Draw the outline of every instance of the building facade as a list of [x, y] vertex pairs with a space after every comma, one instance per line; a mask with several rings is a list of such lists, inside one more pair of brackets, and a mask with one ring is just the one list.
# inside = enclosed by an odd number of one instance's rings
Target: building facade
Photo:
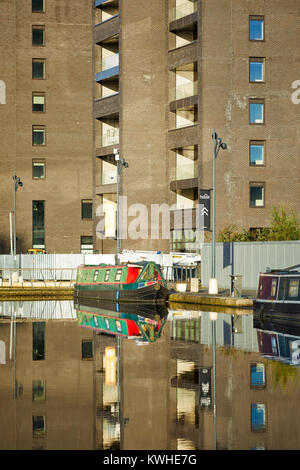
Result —
[[[200, 189], [212, 189], [213, 128], [228, 146], [219, 153], [216, 164], [216, 232], [233, 223], [239, 229], [269, 227], [271, 208], [282, 204], [299, 215], [300, 182], [299, 177], [299, 93], [297, 39], [299, 32], [299, 1], [276, 2], [272, 0], [254, 1], [213, 0], [208, 2], [187, 0], [129, 0], [95, 0], [94, 53], [95, 72], [94, 109], [95, 146], [94, 151], [94, 228], [95, 248], [101, 252], [115, 252], [115, 216], [117, 193], [117, 172], [114, 151], [118, 152], [128, 162], [129, 168], [122, 168], [119, 193], [127, 200], [121, 219], [127, 229], [123, 234], [122, 247], [126, 249], [192, 251], [198, 249], [195, 215]], [[162, 237], [162, 220], [152, 215], [156, 205], [164, 205], [170, 208], [170, 235]], [[188, 222], [178, 226], [174, 216], [184, 209], [191, 216]]]
[[16, 190], [16, 225], [17, 253], [25, 253], [30, 247], [45, 248], [49, 253], [58, 252], [63, 253], [78, 252], [85, 249], [92, 250], [92, 91], [92, 25], [93, 9], [91, 0], [77, 0], [71, 3], [63, 0], [5, 0], [0, 3], [1, 32], [0, 37], [0, 133], [1, 137], [0, 160], [0, 181], [1, 195], [0, 218], [0, 245], [2, 253], [10, 253], [10, 215], [14, 210], [14, 183], [12, 178], [15, 173], [24, 185]]

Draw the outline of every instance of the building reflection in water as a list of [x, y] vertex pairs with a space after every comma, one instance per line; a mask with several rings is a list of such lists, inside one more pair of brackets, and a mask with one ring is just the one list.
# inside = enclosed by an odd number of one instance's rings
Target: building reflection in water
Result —
[[300, 331], [298, 326], [266, 321], [262, 322], [247, 311], [231, 313], [188, 310], [177, 306], [162, 310], [143, 308], [102, 305], [73, 306], [71, 301], [53, 302], [0, 302], [0, 439], [2, 449], [179, 449], [298, 449], [300, 440], [298, 408]]

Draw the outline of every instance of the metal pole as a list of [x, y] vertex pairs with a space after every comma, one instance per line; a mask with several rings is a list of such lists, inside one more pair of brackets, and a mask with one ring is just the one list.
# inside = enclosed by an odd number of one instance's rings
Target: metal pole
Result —
[[216, 409], [216, 320], [212, 321], [212, 342], [213, 362], [213, 406], [214, 426], [214, 447], [216, 451], [217, 449], [217, 429], [216, 422], [217, 418]]
[[13, 253], [15, 256], [16, 254], [16, 189], [17, 191], [16, 184], [16, 175], [15, 173], [13, 177], [14, 181], [14, 224], [13, 228], [14, 236]]
[[12, 213], [11, 211], [9, 215], [10, 225], [10, 254], [13, 254], [13, 237], [12, 220]]
[[118, 160], [117, 163], [117, 262], [119, 265], [120, 246], [120, 227], [119, 208], [119, 192], [120, 180], [119, 182], [121, 170], [120, 160]]
[[214, 128], [213, 133], [213, 183], [212, 187], [213, 186], [212, 190], [213, 190], [212, 211], [212, 258], [211, 275], [212, 279], [215, 279], [216, 261], [215, 263], [216, 253], [215, 226], [215, 176], [216, 154], [216, 147], [217, 143], [216, 138], [216, 132]]

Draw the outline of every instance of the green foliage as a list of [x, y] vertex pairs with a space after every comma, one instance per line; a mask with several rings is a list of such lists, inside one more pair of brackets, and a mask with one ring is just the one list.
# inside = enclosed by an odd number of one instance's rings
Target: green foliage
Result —
[[279, 208], [272, 207], [270, 214], [270, 228], [264, 228], [260, 230], [255, 230], [251, 231], [244, 228], [241, 232], [238, 232], [236, 225], [231, 224], [218, 233], [217, 240], [219, 242], [234, 242], [238, 241], [242, 242], [251, 241], [272, 241], [295, 240], [300, 240], [300, 225], [294, 211], [292, 209], [289, 214], [282, 204]]

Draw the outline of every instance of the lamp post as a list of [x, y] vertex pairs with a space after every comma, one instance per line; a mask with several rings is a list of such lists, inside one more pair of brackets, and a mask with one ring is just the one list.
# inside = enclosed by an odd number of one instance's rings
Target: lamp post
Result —
[[209, 294], [218, 294], [218, 289], [216, 275], [216, 238], [215, 229], [216, 209], [215, 205], [216, 197], [216, 192], [215, 188], [216, 184], [215, 181], [216, 163], [216, 159], [220, 150], [220, 149], [227, 150], [227, 144], [217, 135], [215, 128], [212, 133], [213, 145], [213, 193], [212, 216], [212, 253], [211, 274], [211, 278], [209, 284]]
[[117, 163], [117, 263], [119, 263], [119, 257], [121, 248], [120, 233], [120, 203], [119, 199], [120, 185], [120, 178], [121, 172], [123, 167], [128, 168], [128, 164], [123, 157], [120, 157], [118, 150], [119, 149], [114, 149], [115, 160]]
[[13, 254], [16, 255], [16, 194], [18, 187], [22, 187], [23, 185], [23, 184], [19, 177], [16, 176], [16, 172], [13, 176], [14, 184], [14, 237], [13, 250]]

